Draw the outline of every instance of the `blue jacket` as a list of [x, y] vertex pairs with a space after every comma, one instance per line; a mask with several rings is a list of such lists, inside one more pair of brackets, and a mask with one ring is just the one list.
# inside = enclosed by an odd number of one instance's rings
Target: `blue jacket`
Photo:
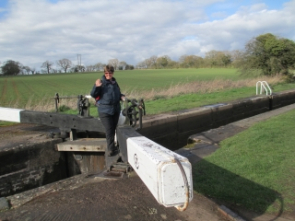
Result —
[[120, 104], [121, 96], [124, 96], [120, 91], [119, 85], [117, 83], [115, 78], [112, 78], [112, 80], [107, 80], [103, 74], [102, 79], [101, 77], [102, 85], [98, 87], [97, 88], [95, 84], [90, 93], [93, 98], [95, 98], [99, 97], [99, 99], [96, 104], [97, 104], [99, 114], [100, 113], [106, 113], [112, 115], [116, 114], [114, 113], [119, 113], [121, 109]]

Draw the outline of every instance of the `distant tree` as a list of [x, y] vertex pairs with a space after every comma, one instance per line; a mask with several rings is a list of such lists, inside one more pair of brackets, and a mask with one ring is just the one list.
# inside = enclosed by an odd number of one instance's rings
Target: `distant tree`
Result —
[[85, 68], [87, 72], [91, 72], [95, 71], [95, 66], [93, 65], [87, 65], [86, 68]]
[[31, 72], [31, 68], [27, 66], [23, 66], [22, 69], [22, 73], [25, 74], [30, 74]]
[[209, 65], [211, 68], [217, 65], [218, 61], [218, 51], [214, 50], [212, 50], [208, 52], [205, 55], [205, 60], [208, 65], [209, 63]]
[[167, 68], [179, 68], [179, 63], [175, 61], [171, 60], [172, 61], [169, 61]]
[[44, 62], [41, 66], [41, 67], [45, 69], [47, 74], [49, 74], [52, 69], [53, 63], [47, 60], [47, 61]]
[[68, 72], [66, 71], [72, 67], [72, 62], [68, 59], [65, 58], [57, 61], [57, 66], [61, 67], [65, 73]]
[[162, 56], [164, 57], [159, 57], [158, 60], [159, 65], [163, 67], [163, 68], [167, 67], [168, 64], [168, 60], [167, 56]]
[[113, 66], [115, 70], [117, 70], [119, 65], [119, 60], [115, 58], [116, 59], [110, 59], [108, 62], [108, 64]]
[[230, 64], [232, 60], [231, 59], [231, 55], [229, 54], [225, 54], [225, 53], [221, 55], [221, 60], [225, 68], [226, 67], [228, 67], [226, 66]]
[[220, 51], [212, 50], [208, 52], [207, 52], [204, 59], [204, 63], [208, 66], [213, 67], [227, 67], [232, 61], [231, 53], [227, 51]]
[[119, 70], [125, 70], [127, 63], [124, 61], [120, 61], [119, 64]]
[[184, 68], [197, 68], [201, 66], [203, 62], [203, 58], [195, 55], [182, 55], [179, 59], [180, 66]]
[[167, 68], [170, 62], [172, 61], [168, 55], [163, 55], [165, 56], [159, 57], [157, 59], [157, 67], [166, 68]]
[[125, 67], [125, 70], [133, 70], [134, 68], [134, 66], [132, 65], [127, 64]]
[[157, 68], [157, 61], [158, 57], [154, 55], [149, 58], [150, 60], [150, 68]]
[[36, 69], [35, 68], [31, 68], [31, 70], [30, 70], [32, 75], [36, 74]]
[[[145, 69], [151, 66], [148, 65], [148, 59], [144, 59], [146, 60], [137, 63], [136, 68], [139, 69]], [[126, 65], [125, 70], [127, 70], [126, 66], [127, 67]]]
[[230, 52], [231, 56], [232, 62], [233, 67], [237, 68], [241, 67], [243, 59], [244, 53], [243, 51], [239, 50], [234, 50]]
[[79, 72], [85, 72], [86, 68], [82, 65], [77, 65], [73, 67], [72, 70], [72, 71], [76, 73]]
[[105, 65], [99, 62], [94, 65], [96, 71], [102, 70]]
[[51, 72], [52, 73], [62, 73], [57, 71], [59, 70], [56, 69], [53, 69], [52, 67]]
[[244, 55], [243, 64], [241, 68], [242, 73], [246, 74], [252, 72], [252, 70], [261, 70], [263, 75], [272, 75], [280, 73], [289, 74], [288, 69], [290, 68], [294, 68], [295, 64], [295, 45], [294, 41], [287, 39], [283, 38], [279, 38], [270, 33], [260, 35], [253, 39], [249, 41], [246, 45], [246, 50]]
[[2, 74], [5, 75], [18, 75], [21, 71], [21, 66], [22, 66], [19, 62], [11, 60], [9, 60], [1, 67], [2, 71]]

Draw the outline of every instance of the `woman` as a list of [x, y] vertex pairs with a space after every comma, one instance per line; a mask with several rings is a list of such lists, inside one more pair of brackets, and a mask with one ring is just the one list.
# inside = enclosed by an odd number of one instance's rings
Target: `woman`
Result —
[[121, 92], [118, 84], [113, 76], [114, 74], [114, 67], [110, 65], [104, 66], [104, 74], [101, 79], [97, 79], [90, 94], [94, 98], [96, 99], [96, 102], [100, 119], [106, 131], [106, 136], [108, 151], [108, 156], [114, 156], [119, 152], [115, 146], [114, 140], [115, 134], [115, 130], [119, 119], [121, 107], [120, 106], [120, 100], [124, 100], [125, 96]]

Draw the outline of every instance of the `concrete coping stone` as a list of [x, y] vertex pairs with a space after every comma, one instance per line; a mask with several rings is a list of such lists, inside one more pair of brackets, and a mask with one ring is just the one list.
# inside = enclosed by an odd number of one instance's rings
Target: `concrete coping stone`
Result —
[[228, 218], [233, 221], [246, 221], [246, 220], [242, 218], [232, 211], [223, 205], [222, 204], [219, 208], [218, 206], [218, 211], [224, 216], [227, 218]]
[[96, 176], [92, 176], [85, 174], [81, 174], [65, 179], [52, 183], [36, 188], [16, 194], [6, 197], [6, 201], [10, 202], [11, 208], [17, 208], [22, 205], [34, 199], [35, 198], [45, 194], [56, 192], [67, 189], [71, 189], [72, 190], [80, 187], [88, 183], [95, 182], [100, 182], [107, 179], [107, 178]]

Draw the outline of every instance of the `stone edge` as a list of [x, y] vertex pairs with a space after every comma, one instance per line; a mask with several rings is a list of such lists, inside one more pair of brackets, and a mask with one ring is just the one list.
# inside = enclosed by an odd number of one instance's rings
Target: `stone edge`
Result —
[[227, 218], [233, 221], [246, 221], [246, 220], [242, 218], [238, 215], [225, 206], [223, 205], [222, 205], [217, 208], [218, 212], [226, 218]]

